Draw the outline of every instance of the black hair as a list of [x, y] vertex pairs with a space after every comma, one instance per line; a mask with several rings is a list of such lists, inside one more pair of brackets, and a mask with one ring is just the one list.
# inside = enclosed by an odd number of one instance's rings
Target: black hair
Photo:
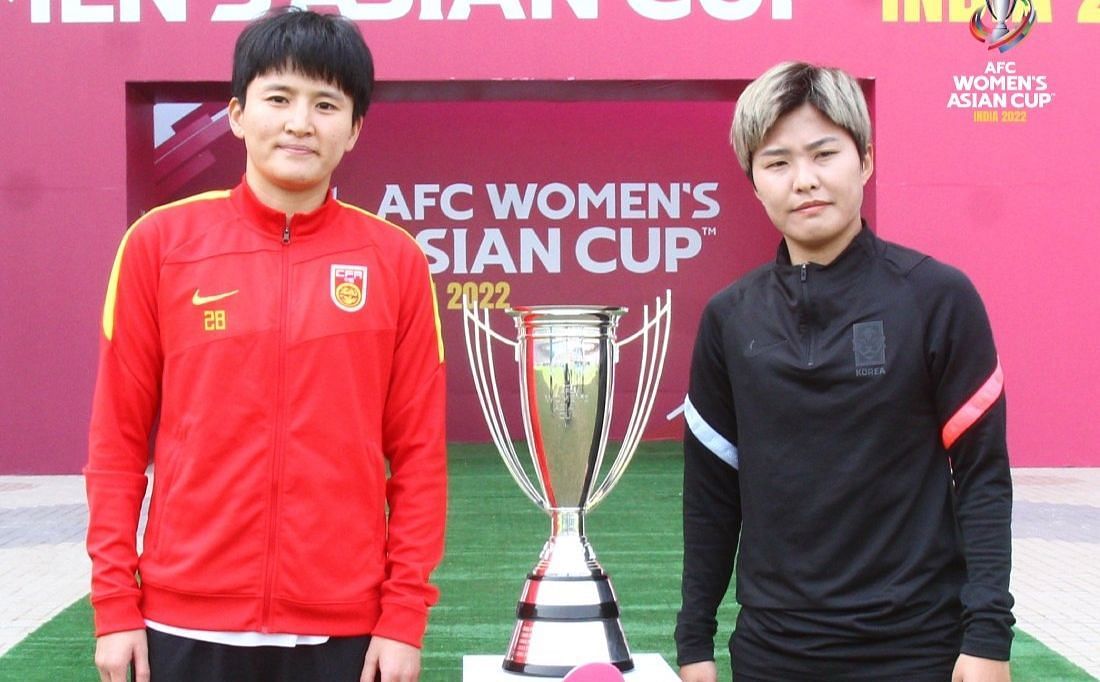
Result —
[[353, 101], [353, 121], [358, 122], [366, 114], [374, 84], [374, 69], [372, 56], [357, 26], [339, 15], [304, 11], [295, 7], [280, 7], [272, 10], [246, 27], [237, 39], [234, 55], [231, 93], [244, 107], [247, 87], [256, 78], [274, 71], [285, 70], [334, 84]]

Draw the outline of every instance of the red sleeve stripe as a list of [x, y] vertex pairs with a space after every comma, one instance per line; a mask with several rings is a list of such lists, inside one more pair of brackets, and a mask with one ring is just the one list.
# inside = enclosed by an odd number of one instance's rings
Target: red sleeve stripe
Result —
[[950, 449], [955, 442], [988, 411], [1000, 396], [1003, 390], [1004, 380], [1002, 369], [998, 358], [998, 363], [993, 373], [987, 380], [955, 414], [947, 421], [942, 431], [942, 440], [946, 449]]

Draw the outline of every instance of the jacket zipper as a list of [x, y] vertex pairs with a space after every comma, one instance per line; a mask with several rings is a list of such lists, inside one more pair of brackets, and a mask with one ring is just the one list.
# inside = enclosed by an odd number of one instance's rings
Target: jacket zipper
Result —
[[277, 530], [279, 510], [280, 484], [285, 448], [286, 361], [285, 356], [288, 344], [289, 272], [289, 249], [291, 238], [291, 217], [287, 216], [282, 236], [279, 334], [277, 361], [276, 414], [274, 425], [274, 443], [271, 467], [271, 498], [265, 573], [264, 602], [261, 624], [261, 632], [271, 632], [270, 621], [274, 597], [273, 593], [276, 576], [278, 540]]
[[[804, 353], [806, 359], [807, 367], [814, 367], [814, 351], [815, 331], [813, 325], [808, 322], [805, 325], [807, 330]], [[808, 282], [808, 263], [803, 263], [800, 267], [800, 280], [802, 288], [804, 310], [808, 313], [810, 301]]]

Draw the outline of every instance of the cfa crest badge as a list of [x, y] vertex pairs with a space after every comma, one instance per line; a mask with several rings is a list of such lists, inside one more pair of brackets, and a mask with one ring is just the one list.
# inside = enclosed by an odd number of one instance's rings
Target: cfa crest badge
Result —
[[332, 264], [330, 270], [330, 295], [333, 302], [339, 309], [348, 312], [355, 312], [361, 309], [365, 304], [367, 285], [367, 267], [358, 265]]

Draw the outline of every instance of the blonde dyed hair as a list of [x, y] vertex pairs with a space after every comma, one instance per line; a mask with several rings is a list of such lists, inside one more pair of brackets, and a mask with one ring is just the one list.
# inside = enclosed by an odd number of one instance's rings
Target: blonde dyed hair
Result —
[[871, 123], [865, 98], [856, 80], [843, 70], [800, 62], [784, 62], [771, 68], [751, 83], [739, 97], [735, 110], [730, 135], [730, 141], [741, 167], [751, 180], [753, 156], [779, 118], [806, 103], [810, 104], [836, 125], [846, 130], [854, 141], [862, 158], [867, 154], [871, 138]]

